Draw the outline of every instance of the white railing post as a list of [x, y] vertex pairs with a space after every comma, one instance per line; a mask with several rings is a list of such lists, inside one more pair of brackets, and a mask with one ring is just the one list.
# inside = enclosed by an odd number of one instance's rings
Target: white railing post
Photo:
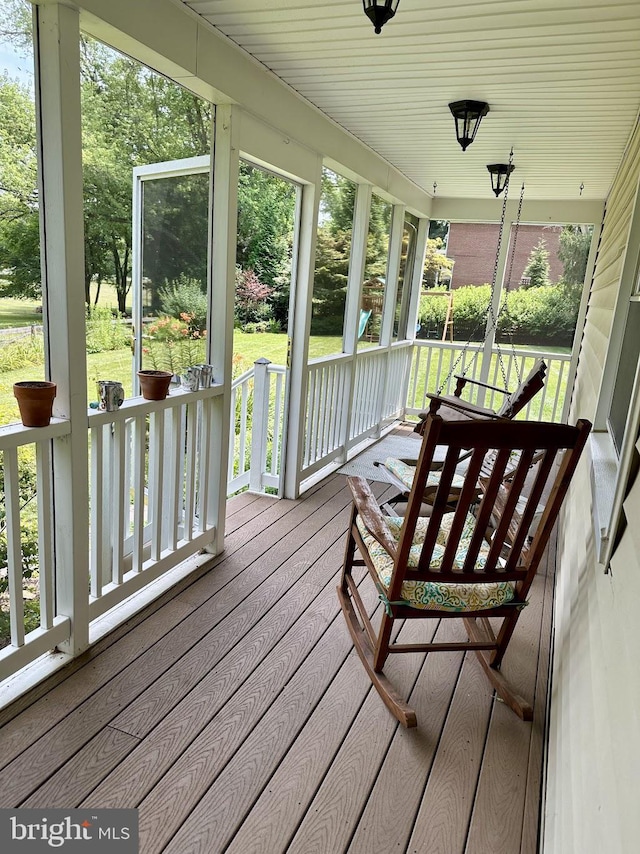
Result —
[[76, 656], [88, 647], [89, 639], [89, 532], [87, 383], [86, 379], [81, 112], [80, 89], [80, 31], [78, 10], [52, 3], [35, 7], [34, 22], [37, 35], [37, 67], [36, 98], [38, 113], [38, 143], [40, 151], [40, 198], [43, 274], [43, 307], [47, 334], [48, 376], [58, 384], [53, 414], [71, 421], [71, 433], [54, 441], [53, 476], [57, 613], [71, 618], [71, 638], [62, 644], [63, 652]]
[[268, 431], [269, 401], [269, 388], [268, 367], [271, 363], [269, 359], [262, 357], [254, 362], [254, 396], [252, 417], [251, 422], [252, 426], [251, 447], [251, 462], [249, 488], [250, 492], [263, 492], [263, 476], [266, 466]]

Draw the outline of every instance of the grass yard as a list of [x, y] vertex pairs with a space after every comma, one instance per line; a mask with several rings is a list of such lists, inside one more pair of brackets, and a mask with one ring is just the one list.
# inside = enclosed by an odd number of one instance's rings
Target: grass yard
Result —
[[5, 329], [15, 327], [29, 326], [34, 324], [38, 325], [42, 325], [42, 314], [35, 310], [41, 306], [41, 301], [9, 298], [0, 298], [0, 329]]
[[[93, 401], [97, 399], [95, 382], [99, 379], [113, 379], [122, 382], [127, 398], [132, 395], [132, 356], [129, 347], [119, 350], [87, 355], [87, 379], [88, 401]], [[241, 373], [250, 368], [255, 360], [262, 357], [268, 358], [275, 364], [284, 365], [286, 360], [287, 344], [287, 336], [283, 334], [264, 333], [258, 334], [250, 334], [234, 331], [234, 354], [242, 360], [236, 370]], [[19, 421], [18, 407], [13, 394], [13, 382], [25, 380], [44, 380], [44, 370], [42, 365], [30, 365], [6, 372], [0, 372], [0, 425]], [[333, 337], [315, 337], [314, 344], [316, 355], [336, 353], [341, 344], [340, 339]]]

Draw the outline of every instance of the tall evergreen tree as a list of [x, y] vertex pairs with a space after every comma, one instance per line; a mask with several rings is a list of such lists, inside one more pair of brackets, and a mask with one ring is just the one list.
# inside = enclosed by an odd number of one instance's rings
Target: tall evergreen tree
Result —
[[525, 287], [535, 287], [546, 286], [550, 284], [549, 275], [550, 270], [549, 259], [549, 253], [546, 248], [545, 238], [541, 238], [530, 254], [529, 259], [524, 271], [524, 277], [528, 277], [530, 281]]

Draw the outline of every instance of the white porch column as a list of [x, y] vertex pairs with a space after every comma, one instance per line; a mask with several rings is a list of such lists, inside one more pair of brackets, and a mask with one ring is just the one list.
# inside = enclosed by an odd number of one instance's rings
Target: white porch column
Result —
[[297, 244], [294, 248], [294, 261], [293, 280], [295, 287], [289, 320], [287, 363], [289, 386], [288, 390], [287, 421], [283, 436], [283, 459], [285, 463], [285, 478], [281, 487], [286, 498], [297, 498], [299, 494], [300, 478], [306, 433], [305, 429], [306, 413], [307, 369], [313, 286], [315, 269], [317, 234], [322, 175], [322, 158], [317, 156], [315, 182], [303, 185], [301, 193]]
[[430, 221], [425, 218], [420, 218], [417, 232], [415, 258], [413, 269], [405, 272], [405, 280], [409, 283], [410, 291], [406, 336], [410, 340], [415, 340], [418, 317], [419, 303], [422, 287], [422, 281], [426, 255], [429, 226]]
[[53, 482], [55, 509], [55, 557], [58, 613], [70, 616], [72, 631], [70, 641], [62, 646], [64, 651], [76, 656], [88, 647], [89, 533], [87, 381], [86, 374], [81, 115], [80, 88], [79, 17], [78, 10], [57, 4], [34, 7], [34, 29], [36, 36], [36, 92], [40, 170], [40, 202], [44, 321], [47, 332], [47, 374], [58, 385], [53, 415], [71, 420], [71, 434], [53, 442]]
[[346, 457], [353, 412], [353, 397], [355, 385], [356, 365], [356, 358], [358, 343], [358, 331], [363, 282], [366, 263], [366, 253], [372, 192], [372, 184], [360, 184], [357, 188], [355, 201], [351, 251], [345, 315], [344, 336], [344, 352], [352, 356], [348, 380], [345, 385], [344, 404], [348, 406], [347, 416], [343, 422], [343, 432], [340, 441], [345, 450], [344, 460]]
[[[414, 264], [412, 270], [405, 271], [405, 278], [410, 290], [407, 320], [406, 338], [415, 342], [418, 317], [419, 305], [426, 254], [429, 228], [429, 220], [425, 218], [420, 218], [417, 232]], [[410, 348], [403, 379], [403, 391], [402, 396], [405, 403], [405, 412], [414, 354], [416, 353], [416, 346]]]
[[223, 550], [227, 486], [231, 415], [231, 398], [236, 245], [237, 241], [237, 198], [239, 155], [234, 118], [237, 109], [229, 105], [216, 106], [212, 152], [211, 238], [208, 265], [208, 296], [209, 362], [213, 365], [215, 382], [224, 384], [224, 394], [216, 398], [211, 422], [210, 487], [208, 495], [207, 520], [216, 524], [216, 538], [208, 550], [217, 553]]
[[387, 269], [387, 277], [380, 337], [380, 345], [386, 347], [390, 345], [392, 337], [397, 294], [404, 228], [405, 205], [393, 205]]
[[388, 389], [391, 351], [400, 266], [404, 229], [405, 205], [394, 205], [392, 209], [392, 215], [387, 270], [387, 276], [380, 337], [380, 345], [386, 348], [386, 353], [384, 365], [384, 378], [377, 390], [376, 413], [376, 430], [374, 434], [376, 438], [380, 436], [383, 423], [382, 412]]

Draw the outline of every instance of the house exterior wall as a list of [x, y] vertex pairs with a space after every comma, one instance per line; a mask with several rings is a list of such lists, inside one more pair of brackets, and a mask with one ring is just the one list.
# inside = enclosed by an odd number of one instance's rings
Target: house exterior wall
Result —
[[[497, 223], [451, 222], [447, 243], [447, 256], [454, 260], [451, 287], [456, 288], [471, 284], [476, 285], [492, 282], [499, 228]], [[541, 239], [544, 239], [549, 256], [550, 272], [550, 280], [556, 283], [563, 275], [563, 265], [558, 257], [559, 239], [562, 228], [558, 225], [546, 225], [522, 224], [519, 227], [510, 283], [510, 287], [518, 287], [532, 251]], [[507, 272], [511, 263], [511, 251], [508, 257]]]
[[[628, 522], [611, 560], [611, 572], [607, 575], [597, 559], [592, 517], [594, 499], [589, 454], [584, 457], [573, 483], [560, 525], [547, 783], [543, 845], [544, 854], [563, 854], [567, 852], [621, 854], [637, 850], [640, 836], [640, 815], [637, 808], [637, 789], [640, 772], [640, 670], [636, 659], [637, 603], [640, 599], [640, 539], [637, 522], [640, 517], [640, 479], [630, 480], [623, 510]], [[637, 252], [636, 239], [630, 231], [640, 175], [640, 134], [637, 127], [608, 198], [585, 324], [570, 417], [596, 419], [604, 366], [611, 336], [613, 319], [627, 253]]]

